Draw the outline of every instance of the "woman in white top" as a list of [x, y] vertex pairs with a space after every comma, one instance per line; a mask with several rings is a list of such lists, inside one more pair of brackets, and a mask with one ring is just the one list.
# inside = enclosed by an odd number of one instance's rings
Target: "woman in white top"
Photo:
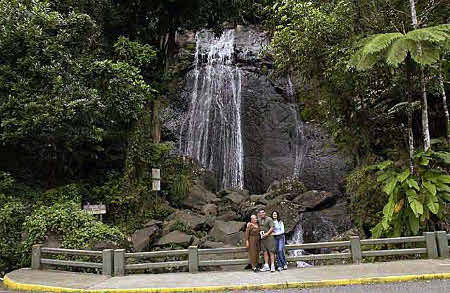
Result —
[[287, 264], [284, 249], [285, 251], [285, 237], [284, 224], [280, 217], [280, 215], [278, 211], [274, 211], [272, 214], [272, 218], [274, 222], [274, 228], [273, 233], [275, 241], [276, 252], [277, 258], [277, 263], [278, 271], [285, 270], [287, 270]]

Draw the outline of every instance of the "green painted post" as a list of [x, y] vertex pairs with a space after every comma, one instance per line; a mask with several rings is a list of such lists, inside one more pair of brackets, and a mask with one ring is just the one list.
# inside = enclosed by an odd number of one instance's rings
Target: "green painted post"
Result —
[[353, 263], [357, 264], [361, 264], [360, 263], [362, 259], [361, 245], [359, 236], [352, 236], [350, 240], [351, 251], [352, 255]]
[[438, 253], [435, 234], [434, 232], [424, 232], [424, 234], [426, 242], [427, 251], [428, 257], [429, 259], [433, 259], [438, 258]]
[[115, 250], [114, 251], [114, 275], [117, 276], [121, 276], [125, 275], [125, 249], [117, 249]]
[[447, 233], [446, 231], [437, 231], [435, 232], [438, 249], [439, 257], [442, 258], [448, 258], [449, 256], [449, 243]]
[[102, 251], [102, 274], [108, 276], [112, 276], [113, 274], [114, 253], [114, 250], [112, 249], [106, 249]]
[[198, 249], [198, 247], [196, 246], [190, 246], [188, 249], [188, 258], [189, 272], [192, 273], [197, 273], [199, 269]]
[[42, 245], [41, 244], [37, 244], [32, 246], [32, 257], [31, 268], [34, 269], [41, 269], [41, 249]]

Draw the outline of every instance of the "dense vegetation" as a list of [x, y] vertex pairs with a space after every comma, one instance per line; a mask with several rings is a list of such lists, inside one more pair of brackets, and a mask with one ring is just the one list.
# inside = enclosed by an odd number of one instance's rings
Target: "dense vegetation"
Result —
[[[265, 52], [272, 59], [279, 75], [289, 74], [294, 81], [305, 83], [304, 90], [297, 92], [297, 101], [301, 106], [303, 119], [319, 122], [328, 129], [342, 150], [354, 156], [354, 170], [347, 178], [347, 192], [352, 207], [354, 222], [366, 236], [418, 234], [422, 230], [450, 228], [449, 210], [450, 190], [449, 116], [447, 106], [449, 55], [449, 6], [446, 0], [417, 1], [414, 14], [408, 0], [333, 0], [311, 1], [287, 0], [156, 0], [152, 1], [84, 0], [79, 1], [25, 0], [0, 0], [0, 240], [0, 274], [29, 263], [30, 246], [51, 234], [60, 235], [63, 246], [74, 248], [92, 247], [103, 241], [125, 246], [127, 236], [150, 219], [164, 219], [179, 205], [199, 171], [193, 162], [169, 155], [173, 145], [161, 130], [158, 115], [160, 108], [176, 102], [170, 92], [171, 68], [174, 62], [176, 32], [206, 28], [220, 32], [224, 25], [255, 25], [267, 31], [272, 43]], [[108, 213], [103, 223], [81, 211], [81, 204], [102, 202], [107, 205]], [[151, 192], [150, 167], [164, 166], [163, 193]]]

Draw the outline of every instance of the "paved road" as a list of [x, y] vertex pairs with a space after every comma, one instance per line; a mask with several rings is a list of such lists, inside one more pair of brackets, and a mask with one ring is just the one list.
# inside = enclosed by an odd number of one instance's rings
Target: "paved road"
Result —
[[[450, 292], [450, 280], [432, 280], [434, 281], [414, 282], [397, 283], [387, 284], [359, 285], [345, 286], [324, 288], [308, 289], [299, 289], [277, 290], [271, 290], [257, 291], [263, 293], [360, 293], [358, 292], [365, 293], [441, 293]], [[253, 293], [256, 291], [236, 291], [236, 293]]]

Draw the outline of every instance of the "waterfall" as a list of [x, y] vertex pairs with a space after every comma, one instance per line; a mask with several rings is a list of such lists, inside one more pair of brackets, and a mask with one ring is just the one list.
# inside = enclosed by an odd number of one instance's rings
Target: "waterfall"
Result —
[[180, 153], [195, 158], [203, 167], [215, 172], [221, 188], [234, 188], [243, 189], [244, 178], [243, 161], [243, 149], [241, 129], [241, 84], [242, 74], [240, 69], [233, 64], [235, 54], [234, 50], [235, 30], [227, 30], [217, 39], [213, 33], [204, 30], [196, 33], [196, 48], [193, 75], [193, 85], [189, 110], [180, 132]]
[[295, 100], [295, 90], [292, 83], [290, 73], [287, 78], [287, 86], [286, 90], [287, 94], [295, 104], [295, 120], [293, 140], [294, 140], [294, 150], [293, 154], [294, 156], [294, 160], [293, 177], [299, 177], [301, 173], [303, 167], [304, 159], [307, 149], [307, 143], [305, 138], [304, 131], [303, 123], [300, 117], [300, 111], [298, 106]]
[[[293, 233], [292, 239], [287, 241], [288, 244], [301, 244], [304, 242], [303, 237], [303, 232], [304, 234], [303, 228], [300, 222], [296, 225], [296, 226]], [[297, 250], [289, 251], [289, 255], [294, 257], [296, 256], [300, 256], [304, 254], [304, 250], [303, 249], [299, 249]], [[305, 262], [301, 261], [297, 261], [297, 267], [307, 267], [311, 266], [311, 265]]]

